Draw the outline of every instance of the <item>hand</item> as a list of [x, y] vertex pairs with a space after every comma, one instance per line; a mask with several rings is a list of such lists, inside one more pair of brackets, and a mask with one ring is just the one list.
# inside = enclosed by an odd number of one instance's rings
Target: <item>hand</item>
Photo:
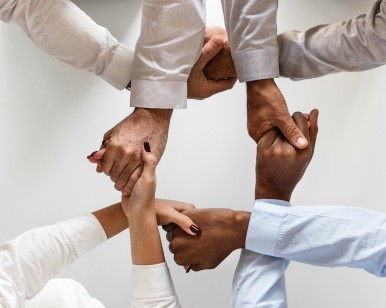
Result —
[[215, 37], [221, 38], [225, 42], [223, 47], [220, 52], [211, 59], [207, 64], [204, 69], [204, 74], [208, 79], [219, 80], [226, 78], [237, 78], [235, 67], [233, 61], [226, 31], [222, 28], [218, 27], [207, 27], [205, 33], [204, 44]]
[[284, 97], [276, 85], [273, 79], [268, 79], [262, 80], [247, 82], [247, 123], [249, 135], [258, 143], [264, 133], [273, 127], [278, 127], [288, 141], [294, 146], [299, 149], [307, 148], [308, 144], [307, 140], [296, 125], [289, 114]]
[[296, 112], [293, 116], [295, 123], [306, 137], [309, 142], [309, 146], [305, 149], [301, 150], [296, 149], [286, 140], [281, 132], [276, 128], [272, 128], [264, 134], [257, 145], [256, 168], [256, 176], [255, 199], [276, 199], [289, 201], [293, 190], [302, 177], [313, 155], [314, 151], [318, 128], [317, 126], [318, 110], [313, 110], [307, 119], [302, 113]]
[[201, 209], [197, 210], [187, 210], [182, 213], [188, 216], [199, 225], [202, 231], [200, 235], [194, 237], [187, 234], [180, 228], [165, 228], [168, 232], [167, 238], [170, 242], [169, 249], [174, 255], [174, 259], [178, 265], [192, 264], [192, 269], [195, 271], [206, 269], [212, 269], [218, 266], [232, 251], [245, 246], [245, 241], [250, 215], [250, 213], [225, 209]]
[[204, 45], [201, 55], [195, 64], [192, 68], [190, 75], [188, 79], [188, 98], [199, 99], [203, 99], [209, 97], [214, 94], [227, 90], [232, 88], [236, 81], [236, 78], [228, 78], [219, 80], [215, 80], [207, 79], [203, 71], [204, 68], [211, 59], [222, 50], [224, 43], [221, 38], [213, 38]]
[[144, 142], [147, 141], [152, 145], [152, 152], [155, 156], [157, 161], [160, 160], [165, 149], [167, 141], [169, 125], [173, 110], [136, 108], [133, 113], [127, 117], [104, 135], [104, 141], [100, 150], [88, 157], [91, 162], [98, 164], [97, 168], [97, 172], [103, 172], [110, 177], [115, 184], [115, 188], [122, 192], [123, 196], [129, 196], [135, 184], [142, 172], [143, 164], [141, 157], [141, 150]]

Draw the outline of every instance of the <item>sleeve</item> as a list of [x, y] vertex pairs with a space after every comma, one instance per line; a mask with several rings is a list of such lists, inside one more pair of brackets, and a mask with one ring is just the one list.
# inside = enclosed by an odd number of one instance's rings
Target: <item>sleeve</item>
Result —
[[107, 239], [104, 231], [98, 220], [91, 214], [85, 214], [76, 218], [54, 225], [31, 230], [23, 234], [11, 241], [0, 245], [0, 306], [11, 307], [23, 307], [25, 299], [30, 299], [40, 291], [48, 281], [83, 254], [94, 248]]
[[144, 0], [142, 17], [141, 34], [136, 46], [131, 83], [131, 106], [136, 107], [169, 109], [186, 108], [187, 100], [187, 80], [193, 65], [198, 58], [202, 47], [205, 25], [205, 0]]
[[170, 273], [166, 263], [160, 263], [162, 264], [148, 265], [132, 265], [132, 293], [131, 308], [148, 308], [157, 307], [180, 308], [181, 306], [178, 300]]
[[277, 40], [277, 26], [276, 22], [278, 5], [278, 0], [221, 0], [223, 8], [225, 25], [227, 30], [233, 59], [238, 77], [240, 82], [244, 82], [263, 79], [274, 78], [279, 77], [279, 54]]
[[116, 88], [121, 89], [126, 87], [130, 81], [132, 64], [134, 56], [133, 52], [116, 40], [107, 29], [98, 25], [73, 3], [69, 0], [0, 0], [0, 20], [7, 22], [12, 22], [18, 24], [37, 46], [47, 53], [72, 66], [91, 72], [105, 80]]
[[244, 249], [242, 249], [239, 261], [237, 266], [233, 281], [232, 292], [232, 308], [246, 307], [267, 308], [287, 308], [287, 299], [285, 285], [285, 278], [284, 274], [289, 264], [289, 260], [263, 255]]
[[254, 206], [246, 238], [246, 248], [259, 253], [318, 266], [333, 267], [342, 266], [354, 268], [361, 268], [377, 276], [386, 276], [386, 215], [365, 209], [339, 206], [301, 206], [291, 207], [269, 203], [263, 200], [257, 200]]
[[280, 75], [286, 77], [296, 80], [319, 77], [328, 74], [342, 72], [365, 71], [380, 66], [386, 63], [386, 1], [378, 0], [367, 13], [355, 17], [347, 21], [326, 25], [320, 25], [304, 31], [290, 31], [279, 34], [278, 39], [280, 52], [279, 56], [280, 70]]

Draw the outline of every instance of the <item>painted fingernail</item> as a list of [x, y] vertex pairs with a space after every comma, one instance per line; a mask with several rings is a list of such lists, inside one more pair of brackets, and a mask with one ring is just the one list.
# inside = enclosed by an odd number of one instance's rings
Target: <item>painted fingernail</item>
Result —
[[192, 264], [190, 265], [189, 266], [186, 270], [186, 273], [190, 273], [189, 272], [192, 268], [193, 265]]
[[93, 155], [99, 151], [95, 151], [93, 152], [88, 156], [87, 155], [87, 159], [93, 158]]
[[307, 144], [307, 140], [303, 137], [299, 137], [297, 140], [297, 144], [301, 146], [306, 146]]
[[199, 228], [195, 225], [191, 225], [190, 228], [191, 231], [197, 235], [201, 235], [202, 232], [200, 228]]
[[105, 145], [108, 140], [103, 140], [102, 143], [102, 145]]
[[151, 152], [151, 150], [149, 142], [144, 142], [144, 148], [146, 152]]

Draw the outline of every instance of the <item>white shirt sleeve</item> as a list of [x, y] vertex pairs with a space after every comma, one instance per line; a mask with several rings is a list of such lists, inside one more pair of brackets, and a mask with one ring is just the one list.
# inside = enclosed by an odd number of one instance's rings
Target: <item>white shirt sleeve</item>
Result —
[[187, 80], [193, 65], [198, 58], [202, 47], [205, 25], [205, 0], [144, 0], [143, 7], [141, 34], [136, 47], [133, 67], [131, 89], [131, 107], [172, 109], [177, 108], [185, 108], [187, 103]]
[[233, 59], [238, 77], [240, 82], [244, 82], [279, 77], [279, 55], [277, 39], [277, 26], [276, 22], [278, 5], [278, 0], [221, 0], [223, 8], [225, 25], [227, 30]]
[[238, 265], [234, 276], [232, 290], [232, 307], [237, 308], [249, 307], [264, 308], [287, 308], [287, 299], [285, 285], [285, 271], [289, 265], [289, 261], [284, 259], [269, 256], [260, 254], [244, 249], [242, 249]]
[[180, 308], [181, 306], [178, 300], [170, 273], [166, 263], [160, 263], [162, 264], [146, 265], [132, 265], [132, 293], [131, 308], [157, 308], [161, 307], [176, 308]]
[[264, 254], [319, 266], [333, 267], [342, 266], [354, 268], [361, 268], [377, 276], [386, 276], [386, 215], [366, 209], [337, 206], [303, 206], [289, 207], [289, 203], [275, 204], [270, 204], [272, 200], [256, 200], [250, 220], [246, 241], [246, 248], [253, 251]]
[[51, 278], [82, 255], [100, 244], [107, 239], [105, 232], [97, 219], [91, 214], [85, 214], [73, 219], [65, 221], [55, 225], [34, 229], [27, 232], [19, 236], [13, 240], [0, 245], [0, 306], [9, 307], [24, 307], [25, 299], [31, 298], [39, 292]]
[[0, 20], [7, 22], [17, 23], [38, 47], [62, 61], [76, 67], [96, 74], [118, 89], [124, 89], [130, 81], [132, 64], [134, 56], [133, 52], [116, 40], [107, 29], [98, 25], [73, 3], [69, 0], [0, 0]]

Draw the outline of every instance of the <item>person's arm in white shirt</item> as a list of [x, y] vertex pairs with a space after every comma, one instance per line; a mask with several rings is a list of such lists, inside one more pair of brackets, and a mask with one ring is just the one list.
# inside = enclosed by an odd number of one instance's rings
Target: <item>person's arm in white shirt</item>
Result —
[[[168, 268], [165, 260], [157, 224], [155, 192], [156, 187], [155, 170], [157, 163], [156, 157], [151, 152], [149, 143], [142, 152], [142, 158], [144, 162], [144, 169], [139, 179], [136, 183], [130, 198], [126, 197], [122, 197], [122, 207], [127, 217], [130, 227], [131, 251], [133, 267], [132, 268], [132, 307], [180, 307], [180, 306]], [[193, 223], [190, 219], [184, 219], [183, 225], [189, 234], [195, 235], [190, 229]]]
[[132, 64], [134, 57], [134, 53], [114, 38], [107, 29], [98, 25], [71, 1], [65, 0], [46, 1], [42, 0], [20, 0], [16, 1], [0, 0], [0, 19], [5, 22], [17, 23], [36, 45], [47, 53], [52, 55], [60, 60], [78, 68], [89, 71], [99, 76], [118, 89], [124, 89], [130, 81]]
[[0, 245], [0, 306], [11, 307], [22, 307], [25, 300], [33, 297], [44, 287], [48, 280], [57, 275], [60, 271], [78, 258], [103, 242], [108, 238], [127, 228], [127, 222], [121, 208], [120, 204], [116, 204], [107, 208], [97, 211], [92, 214], [87, 214], [50, 226], [35, 229], [25, 232], [13, 240]]

